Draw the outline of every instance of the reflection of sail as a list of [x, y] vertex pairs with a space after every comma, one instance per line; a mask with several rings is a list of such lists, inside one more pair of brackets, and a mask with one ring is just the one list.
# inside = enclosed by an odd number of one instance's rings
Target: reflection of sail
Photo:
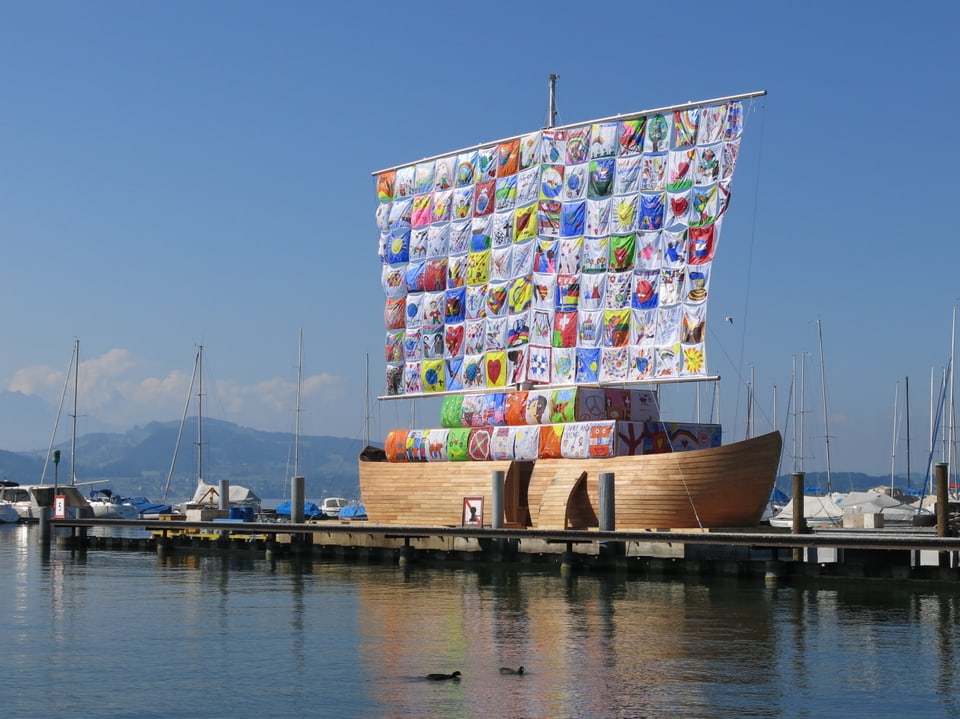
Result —
[[[482, 570], [464, 574], [430, 570], [410, 575], [385, 589], [382, 576], [357, 575], [358, 616], [363, 617], [359, 654], [368, 674], [380, 677], [413, 677], [440, 669], [464, 674], [455, 706], [489, 706], [490, 697], [511, 716], [717, 716], [718, 676], [730, 692], [740, 687], [765, 704], [777, 696], [776, 685], [784, 678], [771, 670], [784, 643], [777, 641], [772, 612], [743, 597], [735, 584], [690, 585], [683, 583], [579, 577], [573, 582], [558, 581], [555, 576]], [[424, 698], [422, 683], [408, 681], [384, 681], [377, 687], [388, 716], [453, 715], [454, 705], [435, 705], [447, 697]], [[522, 665], [535, 681], [505, 680], [495, 667]], [[423, 702], [429, 700], [432, 711], [424, 711]], [[735, 672], [728, 664], [736, 656]]]

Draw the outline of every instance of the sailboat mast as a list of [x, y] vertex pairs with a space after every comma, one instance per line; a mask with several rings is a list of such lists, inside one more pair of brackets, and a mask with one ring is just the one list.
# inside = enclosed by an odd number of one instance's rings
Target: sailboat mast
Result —
[[826, 469], [827, 473], [827, 492], [829, 495], [832, 491], [832, 485], [830, 455], [830, 437], [827, 422], [828, 413], [827, 408], [826, 379], [824, 368], [824, 357], [821, 324], [819, 318], [817, 321], [819, 343], [820, 364], [824, 427], [825, 435]]
[[893, 432], [892, 443], [891, 464], [890, 487], [892, 493], [895, 481], [895, 464], [898, 427], [898, 405], [899, 383], [897, 382], [895, 386], [894, 411], [893, 414]]
[[202, 464], [202, 457], [203, 453], [202, 448], [202, 399], [203, 395], [202, 386], [202, 345], [198, 347], [197, 362], [198, 394], [197, 440], [198, 452], [198, 484], [202, 479], [203, 475]]
[[302, 361], [302, 327], [299, 334], [298, 356], [297, 394], [296, 405], [295, 436], [294, 478], [300, 476], [299, 468], [300, 454], [300, 417], [301, 407], [300, 403], [301, 399]]
[[910, 448], [910, 413], [909, 390], [909, 376], [905, 377], [905, 409], [906, 431], [906, 463], [907, 467], [906, 480], [906, 486], [907, 490], [911, 490], [911, 471]]
[[795, 474], [800, 471], [798, 448], [798, 416], [796, 369], [796, 355], [793, 355], [792, 360], [791, 393], [791, 399], [790, 403], [793, 409], [792, 438], [793, 442], [793, 470]]
[[77, 401], [78, 395], [78, 377], [79, 355], [79, 340], [76, 339], [74, 349], [74, 402], [72, 420], [71, 460], [71, 485], [76, 485], [76, 468], [75, 464], [76, 448]]
[[[950, 397], [949, 401], [948, 416], [948, 428], [946, 434], [948, 439], [947, 448], [947, 456], [946, 461], [950, 475], [955, 479], [956, 475], [955, 461], [953, 460], [955, 440], [955, 416], [954, 393], [954, 357], [955, 353], [957, 308], [955, 304], [953, 310], [951, 336], [951, 348], [948, 374]], [[956, 482], [950, 481], [947, 486], [953, 486]]]
[[801, 353], [799, 394], [800, 393], [798, 430], [799, 440], [799, 471], [803, 473], [804, 451], [804, 444], [805, 406], [805, 380], [806, 352]]

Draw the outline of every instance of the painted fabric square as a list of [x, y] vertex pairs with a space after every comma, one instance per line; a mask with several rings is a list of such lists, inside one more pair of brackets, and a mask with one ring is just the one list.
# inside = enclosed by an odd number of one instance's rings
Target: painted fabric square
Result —
[[491, 459], [491, 448], [492, 428], [488, 427], [476, 427], [470, 429], [470, 433], [468, 443], [468, 449], [469, 459], [473, 461], [487, 461]]
[[394, 462], [403, 462], [407, 461], [406, 443], [408, 430], [390, 430], [387, 435], [385, 443], [385, 452], [389, 461]]
[[470, 428], [454, 428], [448, 430], [446, 447], [447, 457], [449, 461], [467, 461], [469, 458], [469, 441], [471, 430]]
[[484, 462], [490, 459], [490, 442], [493, 431], [491, 427], [472, 427], [470, 430], [470, 437], [467, 451], [471, 459], [475, 462]]
[[589, 423], [583, 422], [576, 422], [565, 425], [563, 434], [561, 438], [561, 454], [563, 458], [572, 459], [585, 459], [589, 457]]
[[538, 457], [542, 459], [557, 459], [562, 458], [562, 454], [561, 445], [564, 425], [560, 424], [549, 424], [540, 427]]
[[448, 461], [447, 446], [450, 429], [440, 429], [428, 429], [424, 430], [423, 439], [426, 445], [426, 461]]

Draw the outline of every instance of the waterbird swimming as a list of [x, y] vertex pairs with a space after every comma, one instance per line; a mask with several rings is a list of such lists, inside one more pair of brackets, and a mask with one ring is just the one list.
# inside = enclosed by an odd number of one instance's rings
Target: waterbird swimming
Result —
[[499, 670], [500, 674], [509, 675], [522, 675], [524, 672], [524, 667], [520, 666], [517, 670], [509, 667], [501, 667]]
[[439, 681], [444, 680], [459, 680], [461, 676], [461, 671], [455, 671], [449, 674], [441, 673], [430, 673], [425, 677], [429, 680]]

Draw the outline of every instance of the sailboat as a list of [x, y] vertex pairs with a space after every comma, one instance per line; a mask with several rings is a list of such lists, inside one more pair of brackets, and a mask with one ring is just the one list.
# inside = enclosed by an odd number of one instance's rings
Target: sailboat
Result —
[[[136, 519], [140, 516], [137, 507], [116, 494], [109, 488], [103, 487], [90, 490], [87, 499], [95, 518], [102, 519]], [[73, 384], [74, 391], [73, 402], [71, 447], [71, 470], [70, 483], [73, 487], [78, 485], [76, 472], [77, 416], [79, 377], [79, 340], [75, 340], [73, 367], [74, 371]], [[96, 481], [90, 484], [98, 484], [102, 482]]]
[[[89, 502], [76, 485], [75, 454], [76, 440], [76, 388], [74, 397], [74, 427], [71, 454], [71, 478], [69, 483], [60, 485], [58, 474], [61, 451], [53, 449], [62, 408], [72, 369], [75, 389], [78, 374], [77, 369], [79, 362], [79, 341], [75, 340], [71, 361], [65, 376], [65, 380], [46, 458], [43, 467], [39, 484], [24, 484], [8, 481], [0, 482], [0, 502], [13, 508], [18, 515], [20, 521], [40, 521], [42, 511], [46, 508], [52, 512], [56, 495], [64, 497], [67, 516], [74, 518], [90, 518], [94, 516]], [[45, 484], [47, 467], [51, 457], [54, 462], [54, 485]], [[3, 509], [4, 514], [10, 518], [9, 510]]]
[[[197, 400], [197, 485], [192, 498], [176, 508], [185, 514], [189, 510], [215, 509], [220, 507], [220, 486], [207, 483], [203, 478], [203, 391], [202, 368], [203, 346], [199, 344], [196, 356], [194, 370], [171, 464], [164, 493], [165, 501], [173, 473], [194, 384], [198, 387]], [[252, 520], [256, 509], [260, 506], [260, 498], [250, 489], [244, 486], [230, 484], [227, 502], [228, 508], [236, 508], [246, 514], [242, 518]]]
[[492, 477], [502, 478], [503, 526], [555, 529], [598, 528], [600, 474], [614, 473], [617, 529], [745, 527], [759, 522], [774, 484], [783, 439], [778, 430], [724, 445], [718, 423], [672, 422], [660, 416], [660, 387], [674, 383], [720, 380], [707, 373], [705, 351], [706, 310], [714, 258], [742, 136], [745, 104], [763, 91], [560, 126], [553, 125], [555, 76], [551, 76], [548, 128], [374, 172], [378, 196], [379, 251], [385, 303], [386, 400], [441, 397], [440, 418], [432, 427], [390, 430], [382, 447], [367, 446], [359, 458], [360, 487], [369, 520], [383, 524], [459, 525], [484, 523], [483, 500], [492, 505]]
[[[300, 330], [298, 345], [298, 359], [296, 395], [293, 478], [301, 478], [300, 469], [300, 448], [301, 432], [300, 425], [301, 403], [302, 367], [302, 329]], [[303, 519], [308, 520], [322, 519], [326, 518], [323, 509], [315, 503], [305, 499], [303, 503]], [[288, 499], [276, 507], [275, 514], [278, 518], [283, 518], [289, 521], [294, 516], [292, 499]]]

